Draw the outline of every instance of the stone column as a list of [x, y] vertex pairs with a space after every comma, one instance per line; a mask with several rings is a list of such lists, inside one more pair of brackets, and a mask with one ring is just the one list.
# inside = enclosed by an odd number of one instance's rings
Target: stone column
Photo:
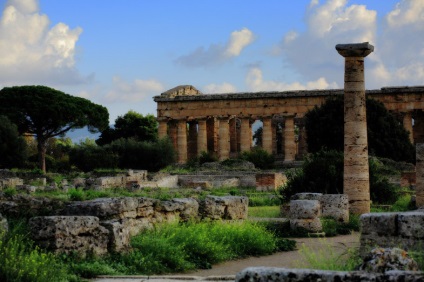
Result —
[[403, 123], [404, 127], [409, 133], [409, 139], [412, 144], [414, 144], [413, 128], [412, 125], [412, 113], [410, 112], [405, 112], [403, 116]]
[[273, 152], [272, 147], [272, 121], [271, 117], [265, 117], [262, 119], [263, 123], [262, 143], [262, 148], [270, 154], [274, 153]]
[[159, 123], [158, 130], [158, 138], [161, 139], [167, 136], [168, 134], [167, 129], [168, 131], [168, 125], [166, 120], [159, 120], [158, 123]]
[[197, 121], [193, 120], [188, 123], [189, 127], [188, 128], [188, 144], [187, 148], [188, 152], [188, 159], [190, 159], [196, 157], [197, 153], [197, 134], [198, 136], [197, 127]]
[[420, 208], [424, 206], [424, 143], [417, 143], [416, 146], [416, 184], [415, 188], [416, 192], [416, 208]]
[[298, 126], [299, 126], [298, 153], [298, 159], [303, 159], [305, 155], [306, 155], [308, 150], [307, 143], [307, 132], [306, 130], [304, 118], [301, 118], [301, 120], [299, 120]]
[[178, 163], [183, 164], [187, 162], [187, 124], [186, 120], [178, 120], [177, 127], [177, 135], [178, 155]]
[[224, 160], [229, 158], [230, 148], [229, 124], [229, 122], [228, 118], [221, 118], [219, 121], [219, 146], [218, 157], [220, 161]]
[[169, 136], [173, 145], [175, 152], [178, 152], [178, 148], [177, 133], [177, 122], [174, 120], [173, 120], [169, 122]]
[[284, 125], [285, 123], [284, 132], [284, 161], [287, 162], [291, 162], [295, 160], [296, 150], [295, 134], [294, 125], [294, 117], [292, 116], [290, 117], [285, 117]]
[[414, 113], [414, 120], [413, 133], [414, 143], [412, 144], [424, 143], [424, 114], [422, 110], [416, 110]]
[[242, 118], [241, 121], [241, 133], [240, 131], [241, 137], [240, 136], [241, 145], [241, 149], [240, 147], [241, 152], [248, 151], [252, 150], [251, 149], [252, 130], [250, 125], [250, 121], [249, 118]]
[[198, 126], [197, 145], [197, 154], [200, 155], [202, 151], [203, 152], [207, 152], [208, 151], [207, 144], [207, 126], [206, 119], [199, 119], [198, 122]]
[[344, 193], [349, 196], [350, 212], [356, 214], [370, 213], [369, 167], [368, 160], [367, 126], [366, 117], [366, 106], [364, 74], [364, 58], [374, 50], [373, 46], [367, 43], [349, 44], [340, 44], [336, 45], [336, 51], [345, 58], [344, 93], [344, 180], [343, 184]]

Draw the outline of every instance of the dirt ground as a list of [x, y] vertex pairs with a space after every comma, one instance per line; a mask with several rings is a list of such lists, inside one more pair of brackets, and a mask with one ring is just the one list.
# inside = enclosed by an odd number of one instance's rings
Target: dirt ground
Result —
[[307, 268], [308, 266], [299, 252], [302, 244], [312, 250], [317, 251], [328, 249], [328, 245], [332, 246], [337, 253], [341, 254], [346, 252], [347, 248], [354, 247], [359, 247], [359, 233], [355, 233], [350, 235], [344, 235], [327, 238], [296, 238], [297, 244], [297, 250], [288, 252], [279, 252], [269, 256], [253, 257], [221, 263], [222, 264], [213, 265], [212, 269], [193, 271], [194, 272], [185, 273], [185, 275], [192, 275], [204, 277], [208, 276], [227, 275], [234, 275], [248, 267], [256, 267], [261, 266], [270, 267], [293, 268]]

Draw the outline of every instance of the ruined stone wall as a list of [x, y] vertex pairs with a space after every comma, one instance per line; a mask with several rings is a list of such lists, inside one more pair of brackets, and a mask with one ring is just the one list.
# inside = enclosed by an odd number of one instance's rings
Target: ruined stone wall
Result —
[[360, 253], [365, 254], [369, 249], [377, 246], [380, 247], [398, 247], [407, 250], [413, 250], [417, 248], [423, 248], [424, 244], [424, 210], [419, 210], [417, 211], [405, 212], [373, 213], [363, 214], [360, 218], [361, 233], [360, 244]]

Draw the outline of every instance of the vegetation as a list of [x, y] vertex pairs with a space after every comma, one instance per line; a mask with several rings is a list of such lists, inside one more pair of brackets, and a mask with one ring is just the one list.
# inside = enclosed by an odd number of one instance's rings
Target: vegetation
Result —
[[269, 169], [273, 168], [274, 164], [274, 156], [263, 149], [259, 147], [254, 147], [251, 151], [247, 152], [242, 152], [241, 156], [240, 158], [247, 161], [252, 162], [255, 166], [256, 168], [265, 169]]
[[[398, 121], [384, 106], [382, 103], [372, 99], [367, 99], [366, 103], [368, 134], [368, 148], [370, 155], [392, 159], [398, 161], [415, 162], [415, 151], [414, 147], [409, 140], [408, 133], [403, 126], [402, 122]], [[308, 137], [308, 148], [309, 152], [314, 153], [324, 149], [329, 150], [343, 151], [344, 137], [344, 112], [343, 97], [327, 98], [326, 102], [319, 107], [317, 106], [305, 115], [305, 125]]]
[[132, 243], [132, 251], [125, 254], [114, 254], [101, 259], [97, 258], [91, 258], [84, 260], [80, 260], [72, 258], [67, 261], [75, 273], [84, 277], [89, 278], [102, 274], [143, 274], [147, 275], [177, 272], [182, 272], [198, 268], [211, 268], [211, 264], [242, 257], [270, 254], [276, 251], [293, 250], [295, 241], [278, 239], [259, 225], [247, 222], [226, 223], [222, 222], [202, 222], [200, 223], [172, 224], [160, 226], [152, 230], [146, 231], [133, 238]]
[[0, 168], [17, 167], [23, 165], [27, 157], [27, 147], [24, 138], [19, 135], [16, 125], [11, 122], [8, 118], [4, 116], [0, 116]]
[[280, 217], [280, 207], [278, 206], [249, 206], [248, 211], [249, 218], [250, 217], [269, 218], [276, 218]]
[[152, 141], [152, 142], [157, 140], [157, 128], [158, 124], [155, 117], [153, 115], [149, 114], [145, 116], [134, 111], [130, 110], [126, 114], [122, 116], [118, 116], [113, 127], [109, 127], [103, 131], [100, 136], [95, 142], [99, 145], [104, 145], [109, 144], [121, 138], [128, 139], [133, 139], [137, 141]]
[[[343, 193], [343, 153], [336, 151], [320, 151], [306, 157], [301, 169], [295, 169], [288, 172], [287, 175], [288, 181], [283, 187], [279, 188], [279, 194], [282, 201], [285, 202], [289, 201], [291, 196], [300, 192], [310, 192], [332, 194], [339, 194]], [[377, 158], [369, 157], [370, 187], [371, 200], [375, 203], [386, 204], [392, 204], [397, 200], [398, 194], [398, 188], [389, 182], [387, 177], [382, 172], [384, 166]]]
[[42, 171], [46, 173], [46, 167], [45, 160], [48, 140], [53, 137], [64, 135], [68, 130], [79, 128], [88, 127], [89, 131], [94, 133], [107, 127], [109, 115], [105, 107], [93, 103], [83, 98], [72, 96], [51, 88], [43, 86], [17, 86], [15, 87], [6, 87], [0, 90], [0, 114], [6, 116], [17, 125], [20, 134], [30, 134], [36, 136], [39, 166]]

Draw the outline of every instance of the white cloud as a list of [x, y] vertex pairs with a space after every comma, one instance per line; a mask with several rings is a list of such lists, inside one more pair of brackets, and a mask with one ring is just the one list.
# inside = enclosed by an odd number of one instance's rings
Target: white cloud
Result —
[[124, 81], [124, 80], [117, 76], [113, 77], [113, 83], [112, 90], [108, 92], [105, 98], [107, 102], [139, 102], [146, 99], [148, 97], [152, 97], [160, 94], [164, 90], [164, 86], [159, 82], [153, 79], [149, 80], [143, 80], [137, 79], [131, 82]]
[[189, 67], [204, 67], [222, 64], [232, 58], [240, 55], [244, 48], [251, 44], [254, 40], [254, 34], [247, 28], [240, 29], [242, 30], [232, 32], [230, 37], [228, 41], [225, 45], [215, 44], [210, 45], [208, 49], [206, 49], [203, 47], [199, 47], [194, 51], [190, 54], [179, 57], [175, 62], [182, 65]]
[[37, 0], [9, 0], [5, 6], [0, 21], [0, 84], [6, 85], [27, 84], [51, 84], [56, 85], [82, 83], [91, 80], [92, 76], [84, 77], [79, 74], [75, 67], [75, 50], [76, 44], [82, 31], [79, 27], [71, 29], [65, 23], [59, 23], [49, 28], [50, 22], [47, 15], [40, 14]]
[[326, 89], [331, 88], [338, 88], [338, 85], [334, 82], [330, 84], [323, 76], [314, 81], [307, 82], [305, 85], [299, 82], [287, 83], [275, 81], [267, 81], [263, 79], [263, 75], [261, 69], [257, 67], [252, 67], [248, 72], [246, 79], [246, 83], [250, 91], [258, 92], [263, 91], [275, 91], [298, 90]]
[[[394, 10], [390, 12], [387, 16], [387, 22], [390, 28], [401, 27], [407, 25], [411, 25], [411, 24], [416, 26], [417, 23], [424, 23], [424, 2], [420, 0], [403, 0], [397, 4]], [[420, 28], [424, 28], [421, 24]]]
[[203, 87], [203, 91], [202, 92], [206, 94], [226, 93], [233, 93], [237, 92], [237, 90], [235, 86], [229, 83], [225, 82], [221, 84], [210, 84]]
[[326, 81], [334, 81], [343, 86], [343, 58], [335, 51], [335, 45], [342, 43], [367, 42], [374, 42], [376, 34], [376, 23], [377, 15], [375, 11], [368, 10], [365, 5], [348, 5], [346, 0], [329, 0], [322, 3], [318, 1], [311, 1], [308, 7], [307, 6], [305, 19], [307, 27], [305, 32], [291, 31], [284, 35], [279, 46], [280, 50], [279, 54], [283, 55], [284, 61], [307, 81], [313, 81], [320, 77], [324, 77]]

